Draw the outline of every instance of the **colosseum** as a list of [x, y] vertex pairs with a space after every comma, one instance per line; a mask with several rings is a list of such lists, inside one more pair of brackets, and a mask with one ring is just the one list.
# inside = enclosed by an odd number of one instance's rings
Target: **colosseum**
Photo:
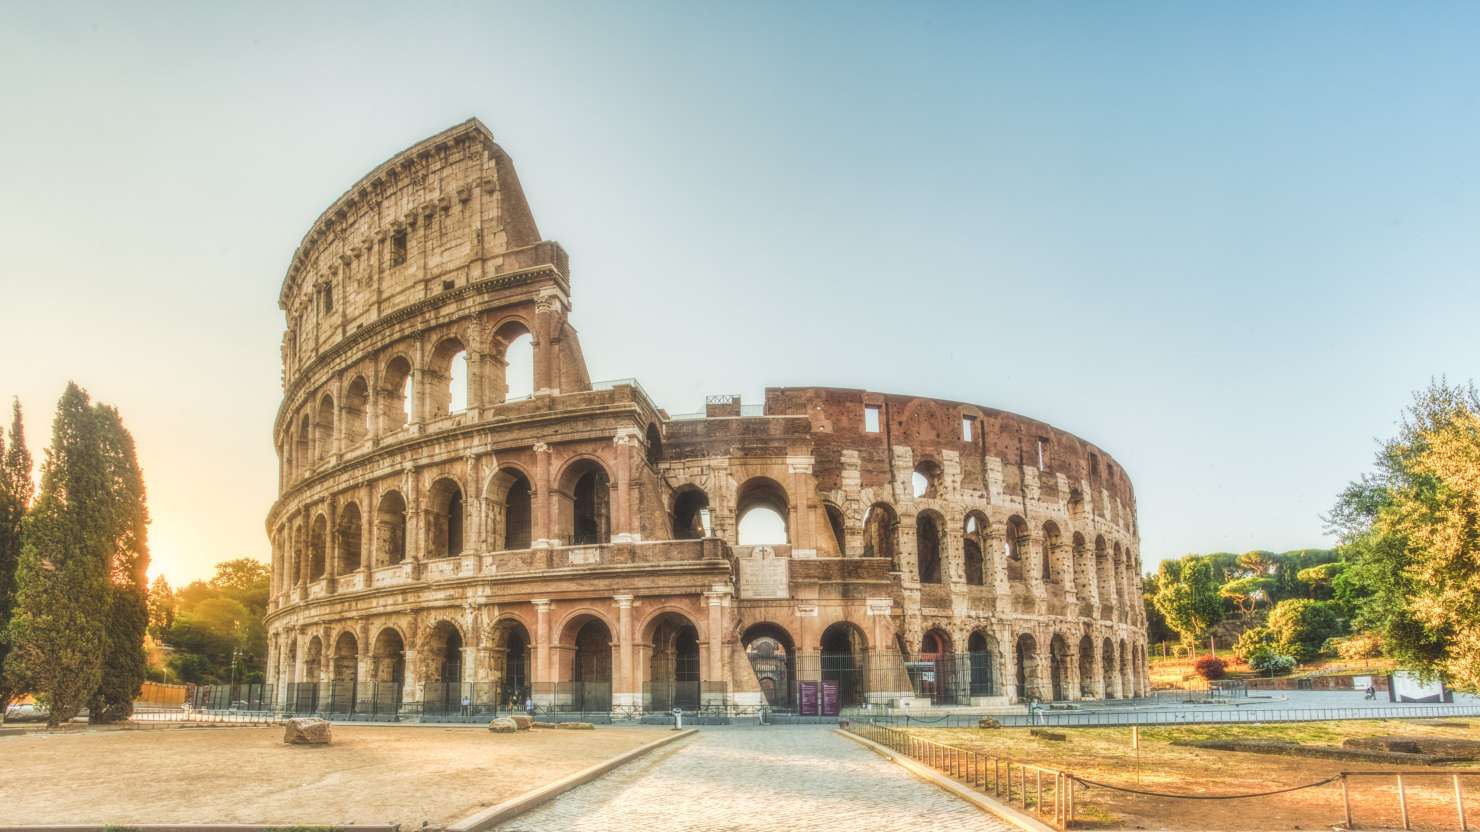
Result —
[[857, 706], [908, 708], [1008, 706], [1026, 700], [1110, 699], [1146, 694], [1145, 639], [1134, 493], [1123, 468], [1100, 448], [1046, 424], [987, 406], [826, 386], [769, 388], [759, 407], [732, 395], [709, 396], [702, 413], [668, 413], [633, 380], [591, 381], [572, 316], [572, 281], [566, 251], [541, 237], [510, 158], [475, 118], [428, 138], [376, 167], [321, 214], [294, 253], [280, 292], [284, 392], [272, 433], [280, 461], [279, 495], [266, 520], [273, 553], [267, 676], [271, 693], [288, 709], [430, 718], [533, 705], [545, 710], [627, 715], [684, 708], [829, 714]]

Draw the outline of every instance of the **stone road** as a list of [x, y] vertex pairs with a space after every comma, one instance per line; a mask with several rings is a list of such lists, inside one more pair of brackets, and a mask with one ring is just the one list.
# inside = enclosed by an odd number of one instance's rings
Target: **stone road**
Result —
[[611, 832], [618, 829], [645, 832], [798, 832], [852, 830], [883, 832], [947, 829], [958, 832], [1011, 829], [975, 808], [910, 775], [895, 764], [823, 727], [703, 727], [698, 735], [659, 750], [499, 827], [510, 832]]

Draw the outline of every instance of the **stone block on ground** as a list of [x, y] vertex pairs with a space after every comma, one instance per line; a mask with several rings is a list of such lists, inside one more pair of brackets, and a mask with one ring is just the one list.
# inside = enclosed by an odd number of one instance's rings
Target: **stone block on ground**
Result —
[[488, 731], [495, 733], [516, 733], [519, 729], [514, 718], [494, 718], [488, 725]]
[[523, 714], [516, 714], [509, 717], [515, 724], [518, 730], [529, 730], [534, 722], [533, 717]]
[[564, 722], [558, 724], [558, 728], [566, 730], [594, 730], [594, 724], [587, 722]]
[[996, 729], [1001, 727], [1001, 723], [996, 719], [989, 717], [984, 717], [978, 720], [977, 726], [978, 728], [987, 729]]
[[1067, 735], [1063, 733], [1044, 729], [1032, 728], [1029, 733], [1031, 737], [1052, 741], [1067, 741]]
[[540, 729], [554, 729], [559, 726], [555, 723], [535, 721], [530, 727]]
[[306, 745], [328, 745], [331, 741], [331, 729], [329, 721], [321, 718], [308, 717], [287, 719], [283, 741], [287, 744]]

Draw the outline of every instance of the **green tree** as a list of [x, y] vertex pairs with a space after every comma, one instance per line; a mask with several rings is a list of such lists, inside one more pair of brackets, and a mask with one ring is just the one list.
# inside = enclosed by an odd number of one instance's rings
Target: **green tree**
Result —
[[172, 650], [169, 661], [171, 671], [180, 681], [207, 684], [262, 681], [266, 652], [265, 610], [270, 587], [270, 569], [264, 564], [248, 557], [217, 563], [215, 576], [208, 582], [196, 581], [174, 593], [176, 609], [172, 624], [164, 634], [163, 640]]
[[102, 423], [90, 406], [87, 394], [75, 384], [69, 384], [56, 409], [51, 442], [43, 461], [41, 491], [23, 526], [23, 543], [17, 571], [16, 604], [8, 629], [12, 647], [5, 670], [12, 684], [23, 684], [49, 705], [49, 724], [54, 727], [76, 715], [98, 686], [102, 668], [105, 615], [109, 602], [108, 558], [113, 542], [114, 515]]
[[1270, 613], [1267, 624], [1268, 629], [1274, 638], [1279, 652], [1292, 656], [1301, 662], [1308, 661], [1318, 655], [1326, 640], [1342, 633], [1341, 623], [1331, 604], [1304, 599], [1287, 599], [1277, 603]]
[[135, 444], [115, 408], [99, 405], [94, 408], [94, 416], [99, 420], [109, 481], [108, 494], [112, 501], [109, 556], [110, 580], [106, 627], [107, 634], [101, 683], [89, 702], [89, 718], [91, 722], [106, 723], [128, 718], [147, 673], [147, 657], [144, 643], [149, 619], [147, 573], [149, 558], [147, 539], [148, 514], [144, 480], [137, 462]]
[[173, 623], [176, 610], [176, 603], [174, 593], [165, 576], [159, 575], [150, 585], [148, 600], [149, 618], [149, 633], [156, 639], [162, 639]]
[[1221, 585], [1218, 591], [1220, 596], [1233, 602], [1240, 611], [1246, 615], [1252, 614], [1261, 604], [1267, 601], [1272, 580], [1261, 574], [1255, 574], [1235, 579]]
[[1443, 675], [1455, 689], [1480, 691], [1480, 538], [1475, 529], [1480, 528], [1480, 396], [1473, 384], [1453, 387], [1441, 379], [1416, 394], [1394, 437], [1380, 446], [1373, 471], [1347, 486], [1327, 519], [1340, 538], [1347, 567], [1333, 583], [1336, 598], [1355, 606], [1357, 626], [1381, 635], [1385, 652], [1403, 666], [1430, 675]]
[[26, 444], [20, 403], [15, 399], [8, 448], [2, 431], [0, 431], [0, 723], [9, 702], [22, 691], [14, 678], [5, 672], [10, 646], [7, 632], [15, 604], [17, 571], [22, 546], [22, 523], [32, 501], [34, 486], [32, 477], [33, 463]]
[[1194, 646], [1210, 628], [1222, 619], [1223, 605], [1218, 593], [1221, 577], [1215, 572], [1215, 562], [1206, 557], [1190, 556], [1178, 559], [1163, 561], [1158, 568], [1154, 604], [1164, 617], [1168, 626], [1177, 632], [1185, 648]]

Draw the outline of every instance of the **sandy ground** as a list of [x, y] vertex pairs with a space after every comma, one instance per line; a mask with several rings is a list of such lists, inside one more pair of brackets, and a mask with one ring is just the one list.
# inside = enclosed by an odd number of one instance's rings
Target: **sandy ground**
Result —
[[[1480, 739], [1480, 719], [1458, 728], [1464, 720], [1426, 722], [1410, 720], [1366, 720], [1275, 725], [1214, 725], [1167, 728], [1141, 727], [1139, 751], [1132, 748], [1130, 727], [1053, 729], [1068, 734], [1067, 743], [1031, 738], [1026, 729], [912, 729], [912, 733], [952, 745], [1069, 771], [1106, 784], [1174, 794], [1236, 794], [1271, 790], [1315, 781], [1340, 771], [1392, 770], [1399, 766], [1241, 752], [1216, 751], [1169, 745], [1172, 739], [1240, 738], [1282, 740], [1338, 746], [1345, 737], [1401, 734]], [[1091, 828], [1191, 830], [1287, 830], [1328, 828], [1342, 821], [1342, 802], [1339, 782], [1276, 796], [1231, 800], [1193, 800], [1138, 796], [1099, 788], [1077, 793], [1077, 803]], [[1480, 773], [1480, 763], [1451, 766], [1400, 766], [1406, 770], [1421, 770], [1437, 775], [1404, 781], [1414, 829], [1457, 829], [1452, 772]], [[1394, 777], [1353, 779], [1354, 821], [1365, 828], [1397, 828], [1400, 824]], [[1480, 776], [1463, 778], [1468, 818], [1480, 818]]]
[[28, 824], [261, 823], [303, 824], [396, 823], [414, 831], [425, 821], [441, 825], [662, 736], [663, 728], [598, 726], [594, 731], [541, 730], [495, 735], [481, 728], [418, 726], [383, 727], [335, 725], [333, 745], [326, 747], [286, 746], [281, 741], [283, 729], [250, 727], [95, 730], [59, 733], [28, 732], [0, 735], [0, 826]]

